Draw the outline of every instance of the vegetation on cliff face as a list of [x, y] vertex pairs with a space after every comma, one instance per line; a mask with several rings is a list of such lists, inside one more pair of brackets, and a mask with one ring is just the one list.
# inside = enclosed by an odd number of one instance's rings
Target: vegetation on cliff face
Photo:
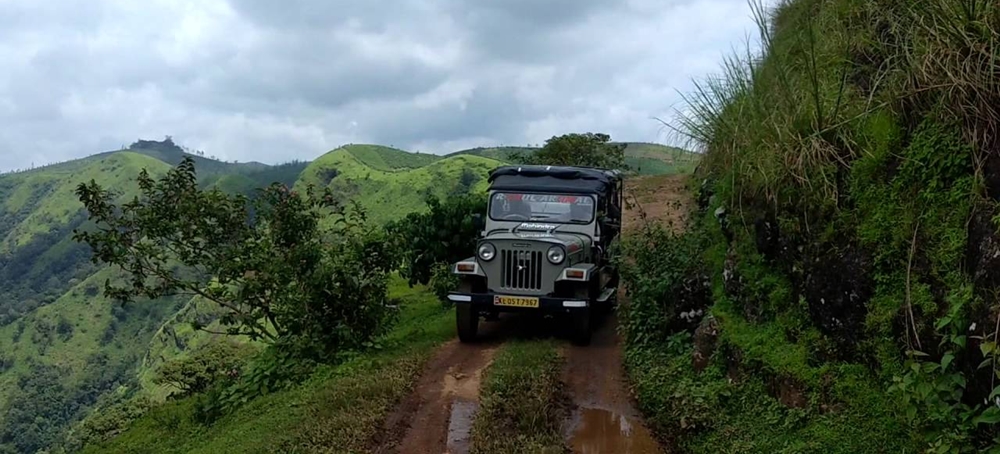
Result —
[[687, 451], [846, 452], [969, 452], [998, 449], [1000, 413], [997, 354], [1000, 238], [997, 219], [1000, 192], [1000, 47], [1000, 9], [995, 1], [793, 0], [769, 10], [757, 5], [764, 53], [727, 59], [722, 77], [706, 81], [689, 99], [689, 115], [681, 119], [678, 129], [704, 147], [705, 155], [692, 185], [700, 205], [683, 237], [650, 230], [630, 246], [637, 265], [627, 268], [632, 302], [625, 316], [629, 342], [628, 364], [642, 405], [661, 434]]

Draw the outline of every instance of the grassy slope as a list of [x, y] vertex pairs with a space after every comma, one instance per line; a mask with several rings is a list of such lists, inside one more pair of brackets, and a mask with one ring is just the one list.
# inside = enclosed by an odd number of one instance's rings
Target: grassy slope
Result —
[[413, 169], [425, 166], [442, 159], [440, 155], [413, 153], [389, 147], [374, 145], [349, 145], [344, 148], [349, 150], [352, 155], [362, 163], [374, 169], [387, 172], [408, 169]]
[[[961, 11], [974, 3], [947, 0], [858, 2], [849, 0], [796, 0], [781, 5], [768, 23], [767, 55], [750, 69], [745, 62], [728, 61], [722, 82], [711, 82], [696, 96], [688, 131], [708, 148], [701, 177], [711, 181], [697, 232], [708, 236], [709, 246], [704, 258], [712, 282], [714, 305], [710, 309], [719, 325], [718, 343], [707, 369], [699, 374], [692, 371], [690, 340], [635, 349], [628, 357], [643, 407], [660, 430], [691, 452], [917, 452], [937, 443], [967, 449], [986, 448], [997, 431], [995, 424], [970, 424], [966, 415], [992, 391], [990, 365], [977, 369], [984, 356], [974, 335], [994, 336], [996, 262], [982, 258], [996, 251], [997, 225], [973, 215], [978, 209], [988, 220], [997, 210], [995, 191], [996, 171], [974, 172], [977, 159], [989, 160], [996, 143], [979, 132], [996, 127], [998, 45], [993, 37], [1000, 24], [994, 5]], [[920, 347], [929, 354], [923, 367], [906, 368], [906, 348], [919, 346], [912, 333], [919, 332]], [[779, 226], [776, 247], [770, 248], [753, 221], [770, 218]], [[726, 209], [733, 242], [728, 248], [714, 211]], [[896, 377], [911, 388], [897, 393], [891, 385]]]
[[[697, 163], [698, 155], [682, 149], [654, 143], [627, 142], [625, 150], [625, 163], [639, 175], [655, 175], [685, 173], [690, 172]], [[539, 149], [528, 147], [489, 147], [485, 148], [476, 148], [459, 151], [446, 156], [472, 155], [486, 157], [500, 161], [509, 162], [514, 153], [531, 153]]]
[[516, 153], [531, 153], [539, 148], [529, 147], [519, 147], [510, 146], [506, 147], [479, 147], [470, 149], [462, 150], [446, 155], [446, 157], [451, 157], [461, 155], [472, 155], [484, 157], [501, 161], [509, 161], [512, 155]]
[[29, 242], [34, 238], [68, 222], [82, 207], [75, 194], [76, 186], [82, 182], [88, 182], [93, 179], [109, 188], [123, 187], [135, 177], [142, 168], [147, 168], [151, 173], [164, 172], [168, 166], [161, 161], [137, 153], [123, 152], [114, 154], [99, 160], [83, 160], [70, 165], [0, 177], [0, 199], [4, 199], [0, 209], [0, 217], [15, 221], [13, 226], [2, 231], [3, 237], [0, 241], [0, 252], [8, 252]]
[[370, 148], [362, 148], [361, 156], [370, 162], [375, 161], [383, 162], [393, 170], [380, 170], [369, 166], [354, 153], [357, 146], [348, 146], [332, 151], [317, 159], [306, 168], [297, 184], [299, 188], [311, 183], [321, 187], [325, 186], [358, 202], [368, 210], [370, 219], [380, 222], [400, 217], [425, 207], [424, 194], [433, 194], [442, 198], [454, 192], [477, 191], [485, 189], [487, 172], [498, 165], [498, 161], [476, 156], [458, 156], [437, 160], [425, 166], [414, 169], [403, 168], [409, 161], [394, 161], [395, 153], [382, 156], [378, 159], [369, 156]]
[[[82, 207], [74, 192], [78, 183], [92, 180], [129, 198], [136, 190], [134, 179], [143, 168], [155, 177], [171, 167], [159, 157], [179, 162], [182, 153], [165, 153], [157, 149], [108, 153], [0, 177], [0, 276], [6, 276], [0, 284], [0, 294], [16, 300], [0, 302], [0, 314], [16, 309], [15, 318], [0, 326], [0, 352], [12, 365], [0, 370], [0, 408], [35, 408], [29, 411], [69, 413], [72, 418], [81, 417], [97, 395], [134, 381], [137, 370], [142, 386], [161, 397], [164, 391], [151, 386], [149, 369], [171, 355], [179, 353], [183, 343], [197, 344], [200, 340], [186, 325], [161, 327], [184, 303], [180, 301], [163, 301], [116, 308], [99, 294], [104, 280], [112, 276], [105, 270], [99, 272], [88, 262], [85, 247], [71, 240], [72, 229], [84, 221]], [[246, 191], [271, 179], [292, 184], [305, 164], [266, 166], [255, 164], [229, 164], [212, 161], [205, 171], [199, 170], [207, 184], [217, 184], [231, 191]], [[18, 380], [28, 377], [37, 382], [33, 370], [39, 366], [56, 367], [60, 390], [51, 394], [52, 401], [24, 402], [17, 385]], [[149, 341], [165, 329], [174, 334], [174, 350], [157, 352], [155, 360], [142, 363]], [[249, 181], [241, 187], [225, 187], [226, 178], [240, 178]], [[49, 420], [44, 431], [61, 431]], [[222, 176], [216, 182], [207, 181], [214, 176]], [[196, 158], [203, 165], [211, 160]]]
[[400, 322], [385, 339], [383, 352], [364, 355], [340, 365], [320, 370], [304, 384], [294, 389], [274, 393], [253, 401], [235, 414], [224, 418], [207, 428], [192, 420], [194, 400], [190, 399], [169, 403], [153, 410], [120, 436], [103, 445], [90, 447], [84, 452], [119, 453], [137, 452], [154, 453], [203, 453], [226, 452], [256, 453], [285, 452], [329, 452], [332, 447], [338, 452], [363, 452], [371, 438], [382, 426], [384, 418], [396, 401], [408, 392], [413, 380], [436, 345], [454, 336], [453, 317], [427, 289], [421, 286], [410, 289], [401, 279], [395, 278], [390, 291], [391, 297], [401, 299], [403, 311]]

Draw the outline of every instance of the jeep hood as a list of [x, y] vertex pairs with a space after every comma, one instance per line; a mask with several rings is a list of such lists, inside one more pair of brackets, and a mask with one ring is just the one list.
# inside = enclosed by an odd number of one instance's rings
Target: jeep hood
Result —
[[564, 246], [569, 254], [588, 249], [592, 243], [592, 239], [584, 235], [574, 233], [562, 232], [554, 232], [534, 230], [520, 230], [513, 232], [507, 231], [495, 232], [484, 238], [485, 241], [499, 241], [506, 242], [524, 240], [522, 241], [541, 242], [552, 244], [558, 244]]

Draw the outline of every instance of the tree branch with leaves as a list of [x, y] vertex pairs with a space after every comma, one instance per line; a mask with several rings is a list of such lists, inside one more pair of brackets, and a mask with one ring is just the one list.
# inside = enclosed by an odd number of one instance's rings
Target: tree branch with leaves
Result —
[[[318, 192], [310, 185], [303, 194], [276, 183], [262, 190], [251, 202], [243, 195], [229, 195], [215, 188], [206, 190], [199, 188], [193, 161], [189, 157], [157, 181], [144, 170], [138, 176], [139, 195], [118, 206], [115, 202], [119, 196], [93, 182], [78, 185], [77, 193], [95, 226], [74, 231], [74, 238], [91, 246], [94, 262], [119, 267], [124, 273], [124, 283], [105, 282], [105, 294], [121, 303], [179, 295], [196, 295], [225, 309], [220, 321], [228, 334], [242, 335], [272, 343], [282, 339], [304, 340], [327, 353], [342, 347], [359, 344], [381, 331], [389, 318], [386, 305], [386, 272], [391, 267], [380, 246], [383, 239], [372, 229], [366, 229], [364, 213], [356, 204], [340, 204], [328, 189]], [[330, 216], [335, 222], [323, 222]]]

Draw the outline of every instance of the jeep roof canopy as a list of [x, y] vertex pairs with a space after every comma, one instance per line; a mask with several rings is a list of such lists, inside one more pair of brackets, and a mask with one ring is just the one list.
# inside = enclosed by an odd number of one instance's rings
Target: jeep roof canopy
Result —
[[502, 191], [534, 191], [559, 193], [604, 194], [621, 178], [619, 171], [585, 167], [554, 166], [536, 165], [510, 165], [496, 168], [489, 174], [490, 189]]

